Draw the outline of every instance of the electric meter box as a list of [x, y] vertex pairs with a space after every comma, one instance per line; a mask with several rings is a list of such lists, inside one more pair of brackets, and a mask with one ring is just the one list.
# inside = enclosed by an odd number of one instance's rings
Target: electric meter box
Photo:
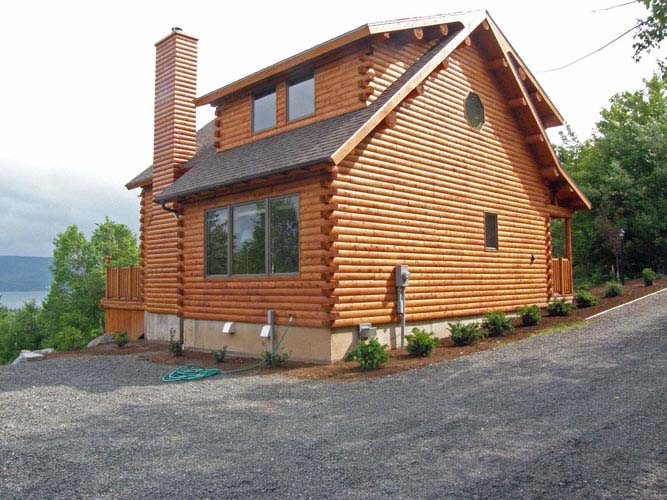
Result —
[[395, 275], [396, 287], [407, 287], [409, 282], [410, 274], [409, 270], [407, 265], [399, 265], [401, 266], [396, 266], [395, 271]]

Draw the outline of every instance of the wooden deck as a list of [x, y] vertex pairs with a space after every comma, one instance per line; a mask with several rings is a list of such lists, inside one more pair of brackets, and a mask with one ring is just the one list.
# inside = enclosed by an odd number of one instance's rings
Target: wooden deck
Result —
[[141, 291], [141, 267], [125, 267], [121, 268], [106, 268], [106, 291], [105, 296], [100, 305], [105, 311], [105, 333], [126, 332], [131, 340], [139, 339], [144, 333], [144, 306]]

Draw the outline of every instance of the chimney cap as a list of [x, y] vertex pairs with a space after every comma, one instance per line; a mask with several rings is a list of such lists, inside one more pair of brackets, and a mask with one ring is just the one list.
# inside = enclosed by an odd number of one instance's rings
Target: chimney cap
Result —
[[180, 35], [178, 36], [186, 37], [196, 42], [198, 40], [197, 38], [190, 35], [184, 33], [182, 29], [182, 28], [174, 26], [175, 27], [172, 27], [169, 34], [161, 39], [157, 42], [156, 41], [155, 46], [159, 45], [163, 42], [175, 35]]

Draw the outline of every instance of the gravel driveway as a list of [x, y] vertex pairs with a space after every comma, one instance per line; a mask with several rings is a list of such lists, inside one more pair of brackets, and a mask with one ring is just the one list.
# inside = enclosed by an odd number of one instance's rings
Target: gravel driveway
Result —
[[663, 499], [667, 497], [667, 291], [605, 315], [581, 330], [537, 337], [442, 364], [370, 382], [343, 384], [295, 381], [279, 377], [220, 378], [178, 385], [161, 384], [160, 377], [170, 369], [129, 357], [106, 357], [52, 360], [15, 368], [0, 368], [0, 498], [194, 498], [479, 499], [620, 499]]

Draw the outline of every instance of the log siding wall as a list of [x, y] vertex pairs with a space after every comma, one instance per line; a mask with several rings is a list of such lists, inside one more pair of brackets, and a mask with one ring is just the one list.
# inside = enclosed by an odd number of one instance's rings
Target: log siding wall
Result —
[[[549, 233], [547, 210], [548, 191], [539, 173], [537, 164], [495, 79], [479, 50], [474, 45], [460, 48], [450, 57], [447, 69], [442, 67], [427, 78], [422, 95], [409, 98], [396, 109], [396, 125], [377, 129], [338, 166], [338, 174], [333, 182], [332, 219], [333, 283], [333, 327], [349, 327], [365, 321], [380, 324], [397, 321], [393, 269], [397, 264], [408, 264], [413, 274], [407, 292], [407, 321], [417, 321], [475, 315], [494, 310], [510, 311], [523, 304], [545, 304], [547, 299], [547, 276]], [[479, 95], [485, 107], [486, 120], [481, 132], [470, 128], [464, 117], [464, 99], [471, 90]], [[485, 251], [484, 212], [498, 214], [499, 251]]]
[[[326, 281], [326, 254], [324, 243], [322, 213], [326, 206], [323, 196], [324, 188], [322, 184], [325, 178], [323, 174], [304, 174], [303, 178], [251, 190], [188, 203], [184, 210], [184, 238], [183, 242], [184, 268], [184, 317], [192, 319], [245, 322], [263, 324], [266, 320], [266, 310], [275, 309], [278, 323], [285, 324], [290, 313], [296, 314], [294, 324], [298, 326], [321, 327], [329, 325], [329, 292]], [[299, 252], [300, 266], [298, 276], [276, 276], [206, 277], [204, 261], [205, 243], [205, 213], [208, 209], [238, 204], [287, 194], [299, 194]]]

